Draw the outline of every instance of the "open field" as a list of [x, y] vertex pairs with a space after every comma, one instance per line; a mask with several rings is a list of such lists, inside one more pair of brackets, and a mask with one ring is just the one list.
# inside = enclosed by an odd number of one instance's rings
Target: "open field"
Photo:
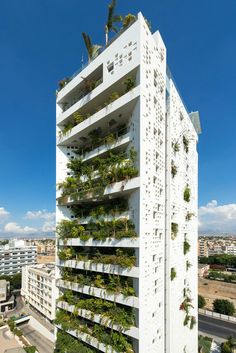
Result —
[[199, 278], [199, 282], [198, 286], [199, 294], [203, 296], [206, 300], [207, 304], [205, 308], [211, 310], [212, 308], [212, 304], [215, 299], [227, 299], [233, 302], [236, 308], [236, 284], [223, 282], [224, 281], [218, 281]]

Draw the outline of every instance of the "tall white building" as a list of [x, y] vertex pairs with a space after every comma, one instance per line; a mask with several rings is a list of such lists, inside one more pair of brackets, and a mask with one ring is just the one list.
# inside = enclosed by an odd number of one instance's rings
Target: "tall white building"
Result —
[[27, 302], [49, 320], [51, 321], [55, 319], [55, 305], [56, 297], [55, 272], [55, 264], [37, 264], [39, 265], [25, 266], [22, 269], [22, 283], [21, 294]]
[[[77, 344], [87, 346], [91, 352], [154, 353], [197, 353], [197, 214], [198, 192], [198, 157], [196, 148], [200, 126], [198, 112], [188, 114], [167, 66], [167, 56], [166, 49], [159, 32], [151, 33], [143, 16], [139, 14], [136, 21], [114, 39], [102, 52], [71, 80], [65, 80], [65, 85], [57, 94], [57, 182], [59, 186], [57, 210], [58, 242], [58, 286], [61, 294], [58, 303], [57, 325], [60, 336], [65, 332], [78, 339]], [[57, 352], [63, 352], [58, 345]]]
[[12, 275], [21, 272], [21, 268], [26, 265], [35, 264], [37, 260], [37, 247], [33, 246], [27, 246], [23, 240], [12, 240], [6, 245], [0, 247], [0, 275]]

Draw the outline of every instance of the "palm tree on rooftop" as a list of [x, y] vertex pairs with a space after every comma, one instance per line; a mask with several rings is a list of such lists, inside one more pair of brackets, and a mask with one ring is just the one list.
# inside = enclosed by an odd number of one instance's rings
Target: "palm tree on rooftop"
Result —
[[87, 51], [88, 55], [89, 62], [94, 59], [94, 58], [98, 56], [99, 52], [99, 49], [102, 47], [99, 45], [93, 45], [91, 39], [89, 35], [84, 32], [82, 34]]
[[114, 24], [122, 21], [122, 16], [118, 15], [114, 15], [115, 10], [116, 6], [116, 0], [112, 0], [112, 1], [108, 6], [108, 16], [107, 21], [105, 26], [106, 44], [107, 46], [109, 39], [109, 32], [113, 32], [117, 33], [118, 31]]

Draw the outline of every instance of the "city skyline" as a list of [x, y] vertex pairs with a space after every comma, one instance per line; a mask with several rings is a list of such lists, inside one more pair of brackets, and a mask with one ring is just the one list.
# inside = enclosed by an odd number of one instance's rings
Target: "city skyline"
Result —
[[[2, 150], [1, 163], [4, 167], [0, 192], [0, 238], [13, 233], [18, 236], [42, 234], [46, 234], [54, 229], [54, 198], [56, 190], [54, 168], [55, 163], [54, 138], [55, 92], [57, 82], [64, 77], [65, 72], [69, 76], [81, 66], [81, 61], [86, 62], [87, 58], [81, 35], [83, 29], [91, 35], [94, 42], [104, 44], [105, 38], [103, 31], [106, 6], [99, 6], [94, 0], [92, 12], [89, 6], [80, 7], [75, 1], [71, 1], [69, 7], [63, 8], [63, 1], [47, 4], [37, 4], [33, 8], [28, 0], [22, 4], [1, 3], [1, 32], [3, 52], [0, 66], [6, 68], [2, 74], [2, 98], [4, 102], [0, 144]], [[234, 174], [235, 157], [232, 153], [236, 143], [233, 138], [234, 129], [233, 84], [235, 52], [231, 45], [235, 31], [234, 14], [236, 7], [234, 1], [229, 1], [226, 9], [215, 3], [213, 14], [211, 4], [188, 2], [156, 3], [150, 0], [142, 4], [140, 0], [135, 3], [118, 4], [118, 12], [124, 14], [130, 11], [136, 14], [140, 9], [152, 23], [152, 31], [160, 29], [170, 52], [170, 66], [174, 73], [181, 93], [185, 98], [185, 102], [190, 112], [197, 107], [201, 114], [203, 130], [199, 147], [199, 177], [200, 231], [236, 232], [236, 214]], [[80, 13], [80, 21], [76, 20], [77, 8]], [[97, 32], [95, 28], [98, 24], [101, 30]], [[227, 97], [225, 97], [225, 87], [227, 82]], [[11, 131], [11, 138], [7, 135], [6, 131]], [[222, 18], [227, 18], [222, 27]], [[214, 77], [218, 69], [220, 75]], [[219, 123], [224, 116], [224, 124]], [[25, 22], [25, 15], [30, 20]], [[97, 19], [97, 13], [102, 14]], [[11, 130], [8, 129], [11, 120]], [[87, 22], [88, 15], [91, 21]]]

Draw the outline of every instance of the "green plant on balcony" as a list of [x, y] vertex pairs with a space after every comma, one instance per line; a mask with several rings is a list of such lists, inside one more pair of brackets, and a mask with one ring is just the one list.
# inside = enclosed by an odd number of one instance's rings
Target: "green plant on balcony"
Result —
[[121, 307], [121, 306], [107, 300], [94, 298], [84, 299], [78, 296], [74, 296], [72, 300], [70, 291], [66, 292], [60, 297], [60, 301], [66, 302], [69, 295], [70, 302], [67, 303], [75, 306], [74, 314], [79, 314], [81, 309], [83, 309], [92, 312], [91, 317], [95, 314], [104, 316], [110, 320], [112, 324], [118, 325], [124, 329], [129, 329], [130, 327], [135, 325], [135, 318], [131, 308], [128, 307], [126, 308]]
[[131, 268], [135, 266], [136, 260], [136, 256], [132, 255], [132, 251], [127, 249], [126, 251], [120, 249], [116, 249], [116, 253], [108, 255], [109, 254], [102, 254], [98, 251], [94, 254], [89, 254], [76, 252], [74, 248], [68, 247], [64, 247], [62, 251], [61, 249], [58, 254], [60, 260], [64, 261], [69, 260], [74, 260], [86, 262], [90, 261], [91, 264], [98, 264], [117, 265], [123, 268]]
[[68, 248], [64, 248], [58, 252], [58, 256], [61, 261], [65, 261], [70, 260], [74, 258], [76, 254], [74, 248], [72, 248], [66, 247]]
[[73, 113], [73, 118], [74, 126], [78, 125], [79, 124], [85, 120], [86, 118], [85, 116], [77, 111], [78, 112]]
[[183, 252], [185, 256], [190, 250], [191, 246], [187, 239], [185, 239], [183, 245]]
[[97, 349], [92, 347], [89, 347], [84, 343], [73, 337], [69, 334], [63, 331], [59, 330], [58, 329], [57, 336], [55, 346], [55, 352], [58, 353], [66, 353], [64, 352], [71, 353], [97, 353]]
[[63, 221], [59, 222], [56, 228], [56, 232], [59, 238], [62, 239], [77, 238], [81, 236], [85, 230], [85, 228], [79, 224], [78, 223], [77, 221], [73, 220], [74, 221], [66, 220], [61, 220]]
[[138, 170], [134, 165], [135, 163], [136, 153], [133, 148], [126, 152], [120, 152], [115, 154], [110, 151], [106, 158], [97, 157], [93, 161], [93, 165], [85, 161], [83, 163], [82, 159], [72, 159], [66, 166], [73, 172], [74, 176], [66, 178], [66, 180], [58, 185], [59, 189], [62, 189], [62, 196], [69, 195], [76, 193], [75, 197], [78, 198], [83, 197], [89, 192], [96, 188], [101, 188], [101, 192], [98, 196], [102, 195], [105, 187], [112, 183], [124, 180], [128, 180], [138, 175]]
[[136, 296], [132, 281], [131, 279], [125, 279], [124, 277], [117, 275], [113, 275], [109, 274], [108, 276], [102, 275], [95, 275], [93, 274], [89, 275], [85, 275], [81, 273], [76, 273], [66, 268], [61, 268], [61, 276], [63, 280], [68, 281], [72, 283], [76, 283], [81, 286], [87, 286], [99, 288], [106, 290], [110, 294], [122, 294], [125, 296]]
[[177, 173], [178, 169], [176, 165], [175, 165], [173, 161], [172, 160], [171, 169], [172, 178], [174, 178]]
[[180, 146], [178, 142], [172, 142], [172, 147], [175, 153], [180, 151]]
[[183, 321], [184, 326], [187, 326], [190, 320], [191, 320], [191, 316], [187, 314], [185, 316], [184, 323]]
[[128, 250], [125, 251], [120, 249], [116, 249], [116, 254], [114, 255], [107, 255], [101, 254], [98, 252], [92, 257], [91, 261], [94, 263], [100, 263], [113, 265], [117, 265], [124, 268], [131, 268], [134, 266], [135, 266], [136, 261], [136, 257], [132, 255], [130, 255]]
[[174, 267], [172, 267], [171, 270], [171, 281], [172, 281], [176, 278], [177, 274], [177, 273]]
[[59, 131], [59, 139], [61, 139], [71, 132], [71, 131], [74, 126], [74, 124], [70, 122], [66, 124], [65, 123], [61, 131]]
[[183, 195], [184, 201], [189, 202], [190, 202], [191, 190], [187, 185], [184, 190], [184, 194]]
[[189, 141], [184, 135], [183, 138], [183, 143], [185, 152], [188, 153], [189, 149]]
[[125, 89], [126, 93], [128, 92], [134, 88], [136, 83], [135, 78], [131, 77], [127, 77], [123, 83], [125, 85]]
[[188, 271], [192, 265], [190, 261], [187, 260], [186, 263], [186, 270]]
[[114, 219], [110, 221], [100, 220], [95, 221], [91, 220], [88, 224], [86, 229], [73, 219], [73, 221], [63, 220], [59, 223], [56, 230], [59, 237], [61, 239], [79, 238], [83, 241], [87, 241], [90, 237], [95, 240], [100, 240], [104, 241], [108, 238], [120, 239], [130, 237], [138, 237], [134, 229], [134, 225], [132, 221], [126, 218], [121, 218], [119, 219]]
[[192, 330], [196, 324], [197, 322], [195, 317], [193, 316], [191, 316], [190, 325], [190, 329]]
[[124, 17], [123, 20], [123, 24], [122, 28], [125, 29], [130, 26], [133, 22], [135, 22], [137, 18], [138, 17], [134, 15], [129, 13], [129, 14]]
[[117, 92], [112, 92], [111, 95], [110, 94], [107, 104], [105, 101], [104, 106], [106, 107], [107, 105], [112, 103], [120, 97], [120, 94]]
[[195, 216], [195, 213], [187, 212], [186, 217], [186, 221], [190, 221], [192, 218], [193, 217]]
[[84, 333], [91, 336], [95, 338], [100, 342], [104, 344], [106, 347], [110, 346], [116, 351], [120, 353], [134, 353], [130, 339], [126, 336], [125, 336], [120, 332], [114, 332], [112, 329], [109, 333], [106, 328], [96, 324], [95, 325], [91, 324], [85, 323], [85, 321], [80, 319], [76, 316], [65, 311], [60, 309], [61, 310], [57, 310], [56, 315], [55, 324], [60, 325], [63, 330], [73, 330], [78, 332], [76, 333]]
[[67, 77], [59, 81], [58, 86], [58, 90], [57, 90], [58, 92], [68, 84], [71, 80], [71, 78], [69, 77]]
[[171, 225], [171, 238], [174, 240], [176, 237], [178, 233], [178, 229], [179, 227], [177, 223], [172, 222]]
[[185, 312], [188, 316], [191, 307], [192, 309], [193, 307], [194, 306], [190, 303], [192, 303], [192, 300], [187, 294], [184, 300], [181, 304], [180, 306], [180, 310], [185, 311]]

